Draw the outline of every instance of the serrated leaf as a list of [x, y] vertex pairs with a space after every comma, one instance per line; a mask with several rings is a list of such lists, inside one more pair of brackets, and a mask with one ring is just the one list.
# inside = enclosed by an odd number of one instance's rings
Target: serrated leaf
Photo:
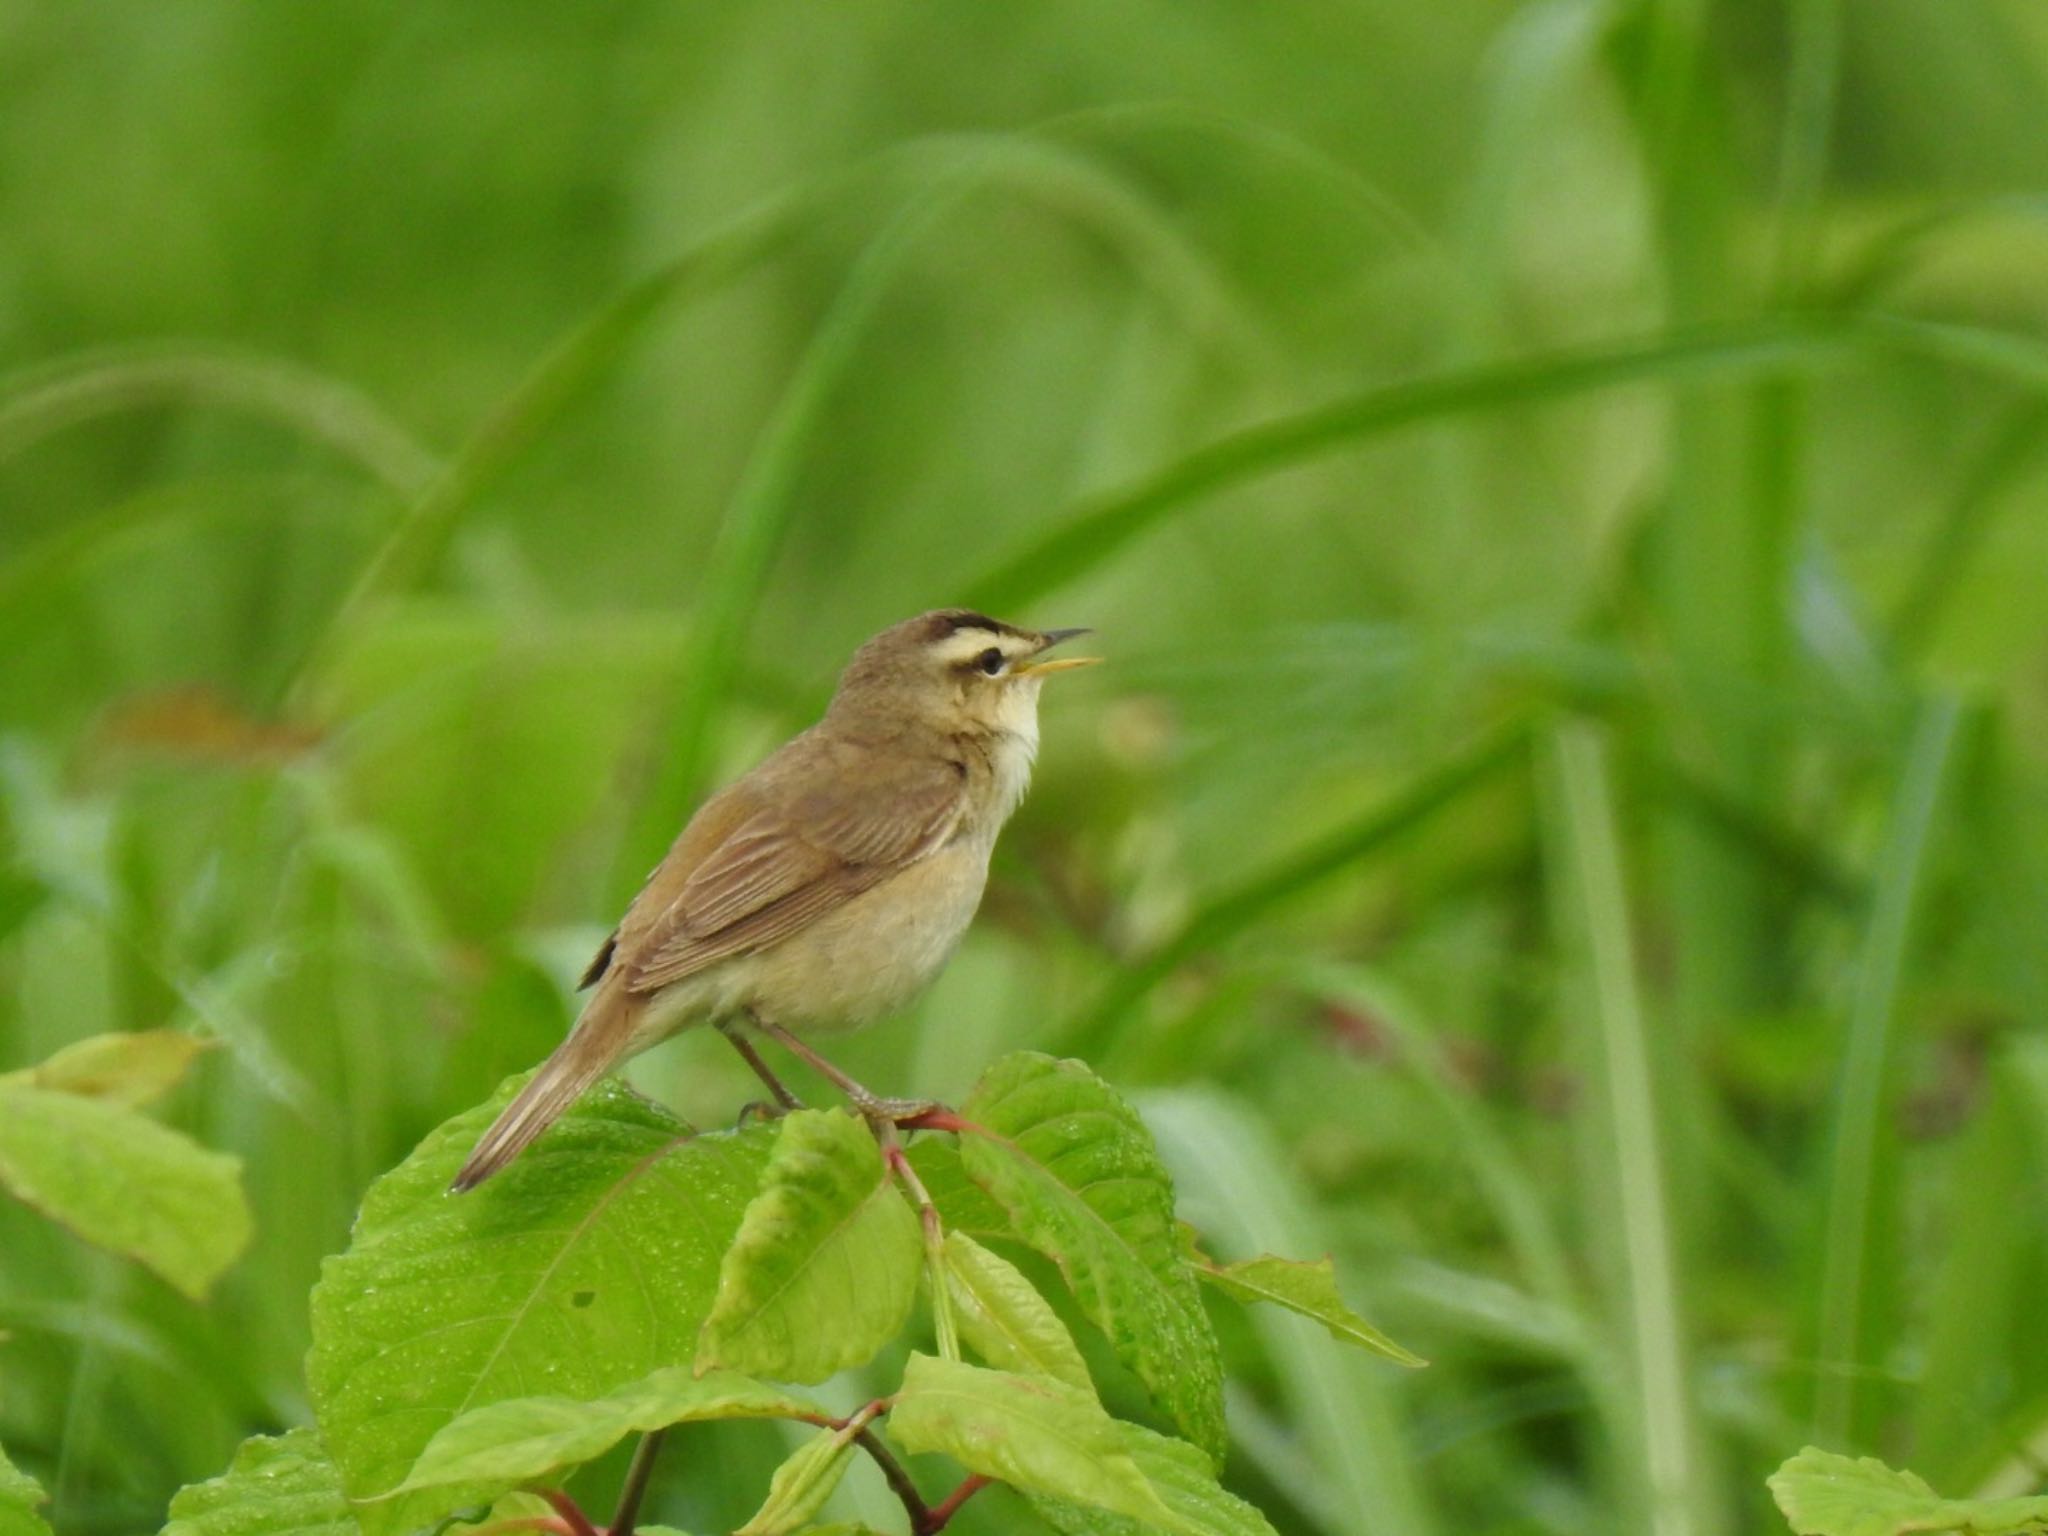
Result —
[[960, 1138], [966, 1172], [1002, 1205], [1017, 1236], [1055, 1260], [1086, 1314], [1187, 1436], [1218, 1458], [1226, 1447], [1220, 1353], [1193, 1279], [1182, 1262], [1170, 1180], [1140, 1119], [1118, 1095], [1079, 1063], [1024, 1052], [996, 1062], [977, 1084], [962, 1112], [978, 1129]]
[[0, 1448], [0, 1536], [50, 1536], [50, 1527], [38, 1511], [46, 1501], [46, 1495], [36, 1480], [13, 1465], [4, 1450]]
[[928, 1136], [911, 1145], [906, 1153], [918, 1177], [939, 1212], [945, 1231], [963, 1231], [982, 1239], [1015, 1237], [1007, 1211], [984, 1189], [968, 1176], [957, 1141]]
[[[450, 1197], [446, 1186], [482, 1131], [522, 1082], [507, 1082], [493, 1099], [437, 1128], [401, 1165], [370, 1187], [347, 1253], [327, 1261], [313, 1293], [308, 1385], [325, 1441], [352, 1499], [374, 1499], [397, 1488], [441, 1429], [469, 1411], [502, 1400], [545, 1395], [597, 1399], [687, 1358], [715, 1291], [718, 1265], [756, 1188], [774, 1133], [766, 1128], [695, 1136], [665, 1111], [613, 1081], [596, 1086], [521, 1158], [474, 1192]], [[488, 1499], [499, 1489], [489, 1483], [426, 1488], [360, 1507], [365, 1536], [392, 1536]]]
[[439, 1485], [489, 1482], [508, 1487], [595, 1459], [627, 1435], [685, 1422], [748, 1417], [812, 1418], [821, 1412], [813, 1405], [735, 1373], [718, 1371], [698, 1379], [687, 1367], [670, 1366], [593, 1401], [553, 1395], [511, 1399], [472, 1409], [439, 1430], [396, 1492]]
[[228, 1470], [219, 1477], [184, 1488], [172, 1498], [163, 1536], [356, 1536], [357, 1522], [340, 1486], [339, 1476], [314, 1430], [296, 1429], [280, 1437], [253, 1437], [240, 1445]]
[[1225, 1489], [1216, 1481], [1211, 1461], [1196, 1447], [1120, 1420], [1116, 1426], [1123, 1445], [1167, 1509], [1171, 1518], [1161, 1527], [1143, 1525], [1131, 1519], [1057, 1497], [1032, 1494], [1031, 1503], [1046, 1520], [1066, 1536], [1133, 1536], [1144, 1530], [1164, 1528], [1185, 1536], [1275, 1536], [1271, 1525], [1258, 1509]]
[[1775, 1500], [1797, 1536], [1902, 1536], [1906, 1533], [1965, 1533], [1969, 1536], [2016, 1536], [2048, 1530], [2048, 1496], [1976, 1501], [1943, 1499], [1917, 1474], [1892, 1468], [1873, 1457], [1853, 1458], [1809, 1446], [1783, 1464], [1767, 1481]]
[[187, 1137], [119, 1105], [17, 1082], [0, 1082], [0, 1187], [92, 1243], [138, 1260], [193, 1299], [200, 1299], [248, 1244], [252, 1222], [241, 1184], [239, 1159], [205, 1149]]
[[97, 1035], [68, 1045], [33, 1067], [0, 1075], [0, 1084], [13, 1083], [83, 1096], [130, 1108], [153, 1101], [181, 1081], [193, 1060], [209, 1046], [209, 1042], [181, 1030], [162, 1029]]
[[775, 1470], [763, 1505], [733, 1536], [790, 1536], [825, 1504], [842, 1479], [854, 1450], [855, 1432], [826, 1429], [805, 1442]]
[[720, 1268], [716, 1300], [703, 1327], [696, 1356], [699, 1371], [719, 1366], [781, 1380], [815, 1382], [868, 1360], [901, 1329], [914, 1300], [923, 1256], [918, 1220], [891, 1181], [872, 1133], [857, 1117], [843, 1110], [805, 1110], [784, 1116], [761, 1185]]
[[1331, 1259], [1308, 1262], [1265, 1256], [1221, 1266], [1197, 1259], [1191, 1266], [1198, 1277], [1239, 1302], [1275, 1304], [1321, 1323], [1337, 1341], [1353, 1344], [1410, 1367], [1423, 1367], [1427, 1362], [1390, 1339], [1346, 1306], [1339, 1291]]
[[1022, 1375], [912, 1354], [888, 1421], [888, 1437], [906, 1451], [945, 1453], [967, 1469], [1026, 1491], [1080, 1502], [1149, 1523], [1170, 1524], [1172, 1516], [1128, 1452], [1116, 1424], [1089, 1392], [1047, 1377]]
[[1000, 1369], [1049, 1376], [1092, 1393], [1094, 1389], [1086, 1365], [1068, 1330], [1034, 1285], [1016, 1268], [957, 1229], [946, 1233], [942, 1254], [947, 1286], [954, 1305], [954, 1316], [964, 1340], [990, 1365]]

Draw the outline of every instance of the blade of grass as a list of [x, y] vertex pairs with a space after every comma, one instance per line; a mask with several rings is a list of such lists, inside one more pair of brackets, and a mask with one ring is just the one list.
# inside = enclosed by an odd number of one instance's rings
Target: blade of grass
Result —
[[1545, 786], [1558, 923], [1575, 980], [1573, 1014], [1596, 1108], [1584, 1118], [1592, 1230], [1611, 1231], [1613, 1303], [1625, 1337], [1626, 1407], [1610, 1415], [1610, 1429], [1626, 1452], [1621, 1458], [1626, 1489], [1623, 1527], [1662, 1536], [1686, 1536], [1715, 1527], [1708, 1487], [1701, 1473], [1687, 1366], [1673, 1215], [1666, 1193], [1667, 1158], [1659, 1074], [1639, 990], [1605, 736], [1590, 723], [1572, 722], [1558, 728], [1548, 746]]
[[1364, 1009], [1377, 1026], [1386, 1030], [1441, 1119], [1451, 1141], [1486, 1194], [1522, 1276], [1538, 1298], [1566, 1314], [1576, 1311], [1580, 1300], [1565, 1251], [1540, 1194], [1473, 1095], [1455, 1086], [1440, 1049], [1408, 1000], [1395, 985], [1363, 966], [1311, 959], [1284, 967], [1283, 976], [1314, 995]]
[[1885, 845], [1876, 872], [1872, 912], [1853, 980], [1824, 1175], [1825, 1214], [1814, 1353], [1824, 1367], [1815, 1387], [1813, 1426], [1816, 1437], [1836, 1443], [1855, 1443], [1871, 1412], [1862, 1369], [1877, 1366], [1881, 1341], [1872, 1337], [1883, 1316], [1868, 1291], [1891, 1260], [1878, 1249], [1885, 1234], [1895, 1232], [1899, 1192], [1892, 1174], [1893, 1137], [1889, 1128], [1898, 1001], [1935, 818], [1955, 758], [1962, 711], [1952, 696], [1936, 695], [1921, 705], [1910, 737]]
[[1087, 1039], [1098, 1055], [1106, 1055], [1134, 1024], [1135, 1005], [1182, 965], [1221, 944], [1281, 906], [1314, 891], [1352, 865], [1420, 825], [1521, 759], [1527, 730], [1518, 722], [1490, 733], [1454, 757], [1422, 774], [1391, 800], [1357, 822], [1281, 859], [1211, 898], [1151, 952], [1125, 964], [1088, 1011], [1062, 1031], [1066, 1040]]
[[626, 289], [551, 351], [461, 446], [372, 555], [301, 664], [292, 689], [293, 701], [301, 701], [344, 639], [378, 601], [416, 581], [437, 562], [470, 504], [512, 467], [571, 406], [586, 395], [603, 372], [660, 309], [684, 295], [708, 292], [744, 272], [794, 234], [810, 200], [795, 195], [774, 199], [747, 212]]
[[1450, 371], [1446, 374], [1376, 386], [1327, 404], [1232, 433], [1137, 481], [1085, 500], [1044, 535], [969, 585], [969, 601], [996, 611], [1015, 611], [1097, 566], [1162, 520], [1226, 488], [1418, 423], [1447, 420], [1639, 382], [1754, 375], [1833, 361], [1844, 351], [1843, 327], [1824, 318], [1795, 318], [1699, 330]]
[[2048, 401], [2031, 400], [2014, 407], [1967, 472], [1919, 557], [1912, 562], [1913, 577], [1891, 616], [1889, 632], [1893, 648], [1908, 658], [1922, 655], [1937, 630], [1966, 569], [1988, 533], [1993, 513], [2010, 502], [2015, 485], [2038, 466], [2048, 447]]
[[[1324, 1498], [1313, 1503], [1331, 1516], [1327, 1529], [1351, 1536], [1427, 1536], [1436, 1523], [1406, 1444], [1399, 1395], [1391, 1367], [1353, 1352], [1332, 1350], [1319, 1325], [1263, 1307], [1251, 1318], [1269, 1354], [1291, 1420], [1313, 1460]], [[1148, 1095], [1139, 1104], [1192, 1218], [1226, 1255], [1327, 1253], [1331, 1245], [1288, 1160], [1272, 1134], [1237, 1103], [1211, 1089]]]
[[54, 434], [113, 413], [166, 405], [203, 405], [260, 416], [335, 450], [403, 499], [419, 496], [441, 470], [439, 460], [363, 393], [342, 382], [287, 361], [197, 344], [177, 342], [96, 349], [0, 378], [0, 462]]

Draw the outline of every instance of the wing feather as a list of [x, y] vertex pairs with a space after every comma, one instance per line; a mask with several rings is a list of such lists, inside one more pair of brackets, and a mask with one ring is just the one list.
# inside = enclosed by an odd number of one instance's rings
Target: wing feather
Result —
[[964, 778], [950, 763], [926, 754], [884, 753], [846, 743], [813, 743], [814, 750], [778, 764], [772, 759], [752, 782], [743, 781], [745, 808], [728, 806], [722, 836], [702, 852], [678, 887], [664, 881], [667, 904], [636, 934], [623, 960], [624, 982], [632, 993], [652, 993], [732, 955], [762, 950], [786, 939], [843, 903], [945, 845], [959, 831], [966, 809]]

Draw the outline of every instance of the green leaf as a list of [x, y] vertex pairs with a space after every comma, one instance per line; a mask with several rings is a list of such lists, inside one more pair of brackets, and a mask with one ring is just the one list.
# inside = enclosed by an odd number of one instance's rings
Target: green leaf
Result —
[[908, 1452], [943, 1452], [971, 1471], [1007, 1483], [1021, 1491], [1077, 1501], [1145, 1522], [1171, 1526], [1173, 1517], [1129, 1453], [1117, 1426], [1091, 1393], [1044, 1376], [1026, 1376], [913, 1354], [888, 1422], [888, 1437]]
[[595, 1459], [627, 1435], [691, 1421], [755, 1417], [814, 1418], [821, 1411], [801, 1400], [730, 1372], [713, 1372], [699, 1379], [687, 1367], [670, 1366], [593, 1401], [552, 1395], [510, 1399], [473, 1409], [439, 1430], [396, 1492], [437, 1485], [490, 1482], [507, 1487]]
[[966, 1171], [1007, 1210], [1016, 1234], [1057, 1262], [1082, 1308], [1190, 1439], [1219, 1457], [1226, 1443], [1219, 1350], [1193, 1279], [1183, 1264], [1174, 1220], [1172, 1187], [1147, 1130], [1132, 1108], [1081, 1064], [1024, 1052], [996, 1062], [978, 1083], [962, 1112], [978, 1129], [962, 1137], [961, 1152]]
[[1093, 1386], [1086, 1365], [1069, 1332], [1041, 1294], [1019, 1270], [957, 1229], [946, 1233], [942, 1254], [948, 1290], [953, 1300], [955, 1319], [966, 1342], [991, 1366], [1022, 1373], [1044, 1375], [1092, 1392]]
[[12, 1081], [0, 1083], [0, 1187], [94, 1244], [139, 1260], [189, 1297], [199, 1299], [248, 1244], [252, 1223], [240, 1181], [239, 1159], [204, 1149], [187, 1137], [116, 1104]]
[[338, 1474], [314, 1430], [297, 1429], [279, 1437], [255, 1437], [241, 1443], [227, 1472], [216, 1478], [184, 1488], [172, 1498], [163, 1536], [356, 1536], [357, 1522], [341, 1489]]
[[1397, 1344], [1354, 1312], [1342, 1300], [1330, 1258], [1308, 1263], [1266, 1255], [1220, 1267], [1204, 1260], [1192, 1265], [1197, 1276], [1232, 1298], [1244, 1303], [1263, 1302], [1275, 1304], [1320, 1322], [1337, 1341], [1353, 1344], [1410, 1367], [1422, 1367], [1428, 1362]]
[[153, 1101], [179, 1082], [194, 1059], [211, 1044], [182, 1030], [161, 1029], [100, 1034], [65, 1047], [36, 1066], [0, 1076], [0, 1084], [14, 1083], [93, 1098], [124, 1107], [134, 1107]]
[[822, 1507], [838, 1485], [853, 1454], [857, 1430], [826, 1430], [811, 1438], [775, 1470], [763, 1505], [734, 1536], [789, 1536]]
[[[324, 1438], [351, 1498], [372, 1499], [396, 1489], [443, 1426], [485, 1404], [542, 1394], [594, 1400], [687, 1358], [715, 1290], [718, 1264], [758, 1183], [774, 1133], [766, 1129], [695, 1136], [665, 1111], [611, 1080], [592, 1090], [520, 1159], [475, 1192], [450, 1197], [446, 1186], [473, 1143], [524, 1079], [513, 1079], [490, 1101], [444, 1124], [368, 1191], [348, 1253], [328, 1260], [313, 1294], [308, 1386]], [[359, 1517], [368, 1536], [407, 1531], [491, 1496], [488, 1485], [440, 1485], [362, 1507]]]
[[4, 1449], [0, 1449], [0, 1536], [50, 1536], [50, 1528], [38, 1511], [47, 1497], [37, 1481], [14, 1466], [5, 1453]]
[[1908, 1471], [1894, 1470], [1875, 1458], [1853, 1458], [1808, 1446], [1781, 1466], [1767, 1481], [1779, 1508], [1798, 1536], [1903, 1536], [1907, 1533], [1959, 1532], [1975, 1536], [2016, 1536], [2048, 1529], [2048, 1496], [1989, 1500], [1942, 1499], [1923, 1479]]
[[720, 1366], [783, 1380], [814, 1382], [868, 1360], [901, 1329], [915, 1297], [923, 1251], [918, 1221], [891, 1181], [873, 1136], [850, 1111], [806, 1110], [785, 1116], [760, 1187], [720, 1268], [717, 1296], [699, 1340], [695, 1364], [700, 1371]]
[[[1224, 1489], [1215, 1478], [1210, 1460], [1196, 1447], [1120, 1420], [1116, 1425], [1124, 1447], [1170, 1513], [1166, 1528], [1187, 1536], [1274, 1536], [1273, 1529], [1258, 1509]], [[1031, 1503], [1048, 1522], [1067, 1536], [1133, 1536], [1144, 1527], [1130, 1519], [1055, 1496], [1032, 1495]]]
[[940, 1214], [945, 1231], [963, 1231], [980, 1238], [1015, 1238], [1007, 1211], [968, 1176], [958, 1142], [949, 1138], [928, 1137], [920, 1139], [907, 1150], [909, 1161]]

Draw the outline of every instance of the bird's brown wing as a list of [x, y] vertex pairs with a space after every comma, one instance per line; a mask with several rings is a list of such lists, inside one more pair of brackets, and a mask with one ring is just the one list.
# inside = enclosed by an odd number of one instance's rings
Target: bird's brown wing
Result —
[[[627, 991], [652, 993], [729, 956], [767, 948], [816, 921], [835, 907], [944, 845], [960, 829], [966, 806], [964, 777], [951, 763], [923, 754], [872, 754], [856, 744], [817, 744], [787, 767], [772, 762], [703, 809], [670, 855], [673, 862], [689, 854], [687, 877], [664, 880], [660, 869], [641, 898], [620, 931], [618, 963]], [[707, 815], [717, 820], [716, 837], [692, 838]]]

